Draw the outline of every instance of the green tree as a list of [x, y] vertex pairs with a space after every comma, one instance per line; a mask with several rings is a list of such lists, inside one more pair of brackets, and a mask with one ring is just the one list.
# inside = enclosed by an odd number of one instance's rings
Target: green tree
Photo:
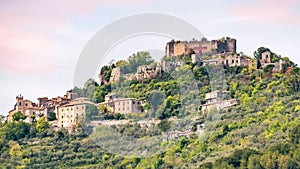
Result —
[[99, 108], [98, 110], [97, 106], [93, 105], [88, 105], [86, 109], [86, 118], [90, 120], [92, 120], [93, 115], [94, 116], [98, 116], [99, 114]]
[[129, 65], [129, 69], [131, 72], [135, 72], [138, 66], [145, 65], [149, 65], [153, 62], [155, 61], [151, 58], [151, 57], [149, 52], [141, 51], [142, 52], [138, 52], [132, 55], [128, 58]]
[[19, 111], [17, 112], [12, 115], [13, 119], [13, 121], [25, 120], [26, 118], [26, 116]]
[[12, 123], [7, 123], [4, 127], [0, 128], [0, 133], [2, 133], [5, 137], [6, 140], [18, 140], [23, 138], [29, 134], [30, 130], [30, 125], [28, 123], [22, 122], [10, 122]]
[[49, 128], [49, 124], [44, 116], [42, 117], [37, 121], [36, 128], [39, 133], [40, 133]]
[[158, 125], [158, 127], [161, 131], [165, 132], [170, 129], [171, 125], [171, 122], [166, 120], [162, 120]]
[[22, 154], [20, 145], [17, 143], [13, 145], [10, 149], [9, 153], [11, 157], [20, 157], [21, 155]]
[[48, 116], [48, 120], [51, 121], [57, 120], [56, 119], [56, 114], [54, 112], [50, 112]]

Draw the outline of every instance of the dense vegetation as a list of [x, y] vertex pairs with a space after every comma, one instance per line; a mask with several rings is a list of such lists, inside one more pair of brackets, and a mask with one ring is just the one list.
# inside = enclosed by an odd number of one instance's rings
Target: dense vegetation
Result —
[[[113, 92], [121, 96], [147, 100], [142, 117], [155, 117], [164, 120], [172, 116], [180, 117], [194, 115], [199, 116], [199, 123], [205, 123], [205, 136], [193, 135], [189, 138], [181, 138], [166, 143], [175, 145], [163, 153], [150, 157], [143, 158], [128, 156], [124, 157], [114, 154], [105, 151], [89, 137], [87, 131], [81, 131], [76, 134], [68, 134], [65, 130], [55, 131], [50, 129], [48, 123], [42, 118], [32, 124], [27, 124], [21, 121], [21, 115], [14, 117], [16, 122], [10, 123], [1, 122], [0, 127], [0, 167], [7, 168], [112, 168], [240, 168], [258, 169], [281, 168], [300, 168], [300, 69], [291, 62], [288, 62], [287, 68], [279, 72], [274, 72], [270, 69], [257, 70], [253, 67], [204, 67], [191, 63], [188, 58], [182, 58], [187, 64], [176, 70], [177, 74], [166, 73], [163, 77], [140, 82], [123, 80], [117, 84], [111, 83], [99, 85], [92, 80], [88, 81], [83, 89], [76, 88], [78, 95], [90, 97], [94, 102], [102, 102], [106, 93]], [[217, 89], [224, 89], [229, 91], [227, 98], [234, 98], [238, 100], [238, 105], [223, 111], [214, 111], [207, 113], [199, 113], [206, 93]], [[140, 130], [140, 126], [136, 124], [119, 126], [119, 131], [125, 135], [130, 135], [138, 138], [150, 136], [167, 130], [167, 124], [161, 124], [147, 131]], [[105, 107], [100, 108], [102, 113], [97, 112], [96, 107], [89, 107], [88, 118], [113, 119], [136, 118], [137, 114], [125, 116], [111, 114]], [[102, 73], [107, 72], [116, 66], [126, 65], [129, 69], [133, 66], [144, 64], [145, 60], [137, 54], [130, 58], [136, 62], [123, 61], [102, 69]], [[146, 57], [149, 65], [153, 62], [144, 52]], [[190, 92], [182, 94], [184, 86]], [[264, 48], [260, 48], [257, 53], [261, 53]], [[273, 59], [280, 56], [272, 54]], [[198, 90], [193, 92], [195, 85]], [[185, 76], [176, 76], [181, 73]], [[185, 107], [185, 112], [180, 108]]]

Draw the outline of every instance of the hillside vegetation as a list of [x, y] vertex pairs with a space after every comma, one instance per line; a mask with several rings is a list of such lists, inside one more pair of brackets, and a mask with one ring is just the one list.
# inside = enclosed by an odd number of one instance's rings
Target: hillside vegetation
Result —
[[[181, 58], [186, 64], [172, 73], [166, 73], [163, 77], [141, 81], [124, 81], [117, 83], [98, 84], [92, 80], [88, 80], [84, 88], [74, 88], [78, 95], [89, 97], [95, 102], [102, 102], [106, 94], [113, 92], [121, 96], [148, 100], [143, 108], [145, 113], [141, 115], [133, 114], [122, 116], [102, 114], [90, 114], [90, 119], [116, 119], [144, 117], [153, 117], [163, 120], [173, 116], [181, 117], [198, 115], [199, 123], [205, 123], [205, 132], [204, 136], [193, 135], [188, 138], [182, 137], [167, 143], [174, 145], [165, 152], [151, 157], [137, 157], [129, 156], [123, 157], [117, 154], [111, 154], [103, 149], [89, 137], [89, 131], [82, 130], [76, 134], [69, 134], [64, 130], [55, 132], [42, 120], [32, 124], [28, 124], [20, 121], [9, 123], [4, 122], [0, 123], [0, 168], [221, 168], [246, 168], [253, 169], [300, 168], [300, 69], [289, 61], [287, 67], [280, 72], [273, 72], [269, 69], [258, 70], [253, 67], [203, 67], [196, 64], [192, 64], [189, 58]], [[229, 90], [227, 98], [235, 98], [239, 104], [226, 110], [201, 113], [201, 104], [205, 103], [205, 93], [216, 89]], [[113, 67], [120, 66], [129, 71], [134, 68], [145, 63], [150, 64], [154, 62], [143, 52], [143, 57], [135, 60], [138, 54], [131, 57], [131, 62], [123, 61], [116, 64], [104, 67], [100, 72], [106, 75], [110, 73]], [[154, 128], [147, 132], [143, 131], [136, 125], [123, 125], [122, 134], [134, 136], [139, 138], [162, 132], [163, 128]], [[150, 94], [159, 90], [163, 95], [160, 107], [151, 106]], [[190, 92], [184, 93], [181, 89], [185, 89]], [[194, 87], [198, 91], [193, 91]], [[185, 107], [183, 112], [181, 107]]]

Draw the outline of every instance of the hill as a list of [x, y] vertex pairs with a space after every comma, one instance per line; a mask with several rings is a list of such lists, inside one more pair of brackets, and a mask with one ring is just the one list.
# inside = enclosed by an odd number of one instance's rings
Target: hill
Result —
[[[139, 65], [155, 63], [144, 52], [142, 57], [135, 61], [136, 56], [131, 57], [131, 62], [124, 61], [104, 67], [100, 72], [106, 80], [99, 84], [92, 80], [88, 80], [84, 88], [75, 88], [74, 90], [80, 96], [86, 96], [99, 103], [104, 101], [104, 96], [109, 93], [115, 93], [121, 96], [147, 100], [143, 108], [144, 114], [126, 114], [122, 118], [133, 120], [148, 117], [154, 117], [164, 122], [169, 118], [175, 116], [179, 118], [196, 116], [198, 123], [206, 125], [203, 129], [205, 134], [200, 136], [195, 134], [186, 137], [182, 137], [163, 143], [171, 145], [165, 152], [149, 157], [122, 156], [107, 152], [89, 136], [90, 132], [82, 123], [83, 130], [75, 134], [69, 134], [63, 129], [57, 132], [54, 131], [41, 121], [31, 124], [21, 122], [5, 123], [0, 123], [0, 167], [5, 168], [110, 168], [253, 168], [300, 168], [300, 127], [299, 123], [300, 105], [300, 69], [286, 58], [287, 66], [279, 71], [274, 71], [270, 68], [258, 69], [254, 66], [247, 67], [241, 66], [230, 67], [225, 65], [217, 66], [203, 66], [197, 63], [192, 63], [191, 57], [184, 57], [176, 58], [175, 63], [183, 62], [183, 65], [172, 67], [169, 71], [165, 71], [163, 75], [152, 78], [140, 80], [132, 80], [122, 79], [118, 82], [110, 81], [112, 69], [118, 67], [128, 73], [134, 72]], [[206, 102], [204, 94], [214, 90], [228, 90], [227, 99], [236, 99], [237, 105], [226, 109], [203, 112], [201, 106]], [[145, 138], [165, 131], [162, 125], [144, 131], [139, 124], [135, 123], [131, 125], [119, 125], [119, 133], [136, 138]], [[112, 113], [108, 112], [104, 114], [94, 114], [89, 117], [92, 119], [120, 119]], [[158, 91], [162, 94], [162, 99], [158, 105], [151, 103], [150, 95]], [[278, 56], [273, 54], [273, 58]]]

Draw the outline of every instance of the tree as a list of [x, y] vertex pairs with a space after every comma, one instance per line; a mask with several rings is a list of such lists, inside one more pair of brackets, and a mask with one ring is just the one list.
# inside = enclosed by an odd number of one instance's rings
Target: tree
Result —
[[39, 133], [40, 133], [47, 129], [48, 127], [49, 129], [49, 123], [47, 122], [45, 117], [44, 116], [42, 117], [37, 121], [36, 128]]
[[50, 112], [48, 116], [48, 120], [51, 121], [57, 120], [56, 119], [56, 114], [54, 112]]
[[19, 111], [17, 112], [12, 115], [13, 119], [13, 121], [25, 120], [26, 118], [26, 116], [24, 115]]
[[158, 108], [163, 102], [165, 98], [165, 96], [162, 92], [158, 91], [153, 91], [155, 92], [151, 92], [151, 94], [149, 96], [149, 100], [153, 109], [153, 112], [156, 112]]
[[161, 131], [165, 132], [169, 130], [171, 126], [171, 122], [166, 120], [162, 120], [158, 125], [158, 127]]
[[266, 73], [268, 73], [272, 71], [275, 66], [273, 65], [266, 65], [268, 66], [264, 67], [263, 71]]
[[153, 62], [155, 61], [151, 58], [151, 57], [149, 52], [141, 51], [142, 52], [138, 52], [130, 56], [128, 60], [129, 64], [129, 69], [131, 72], [135, 72], [138, 66], [145, 65], [149, 65]]
[[11, 157], [20, 157], [22, 154], [20, 145], [17, 143], [13, 145], [10, 149], [9, 153]]
[[[259, 55], [261, 55], [262, 53], [267, 51], [271, 52], [271, 50], [269, 48], [261, 47], [257, 49], [257, 52]], [[260, 56], [261, 57], [261, 56]]]
[[22, 138], [23, 138], [29, 134], [30, 129], [30, 125], [28, 123], [20, 122], [11, 122], [13, 123], [8, 123], [2, 128], [0, 128], [0, 133], [3, 133], [5, 137], [6, 140], [18, 140]]
[[124, 60], [120, 60], [116, 62], [116, 67], [119, 67], [128, 65], [129, 63]]
[[92, 120], [93, 115], [94, 116], [98, 116], [99, 114], [99, 108], [98, 110], [97, 106], [93, 105], [88, 105], [86, 111], [86, 118], [90, 120]]

